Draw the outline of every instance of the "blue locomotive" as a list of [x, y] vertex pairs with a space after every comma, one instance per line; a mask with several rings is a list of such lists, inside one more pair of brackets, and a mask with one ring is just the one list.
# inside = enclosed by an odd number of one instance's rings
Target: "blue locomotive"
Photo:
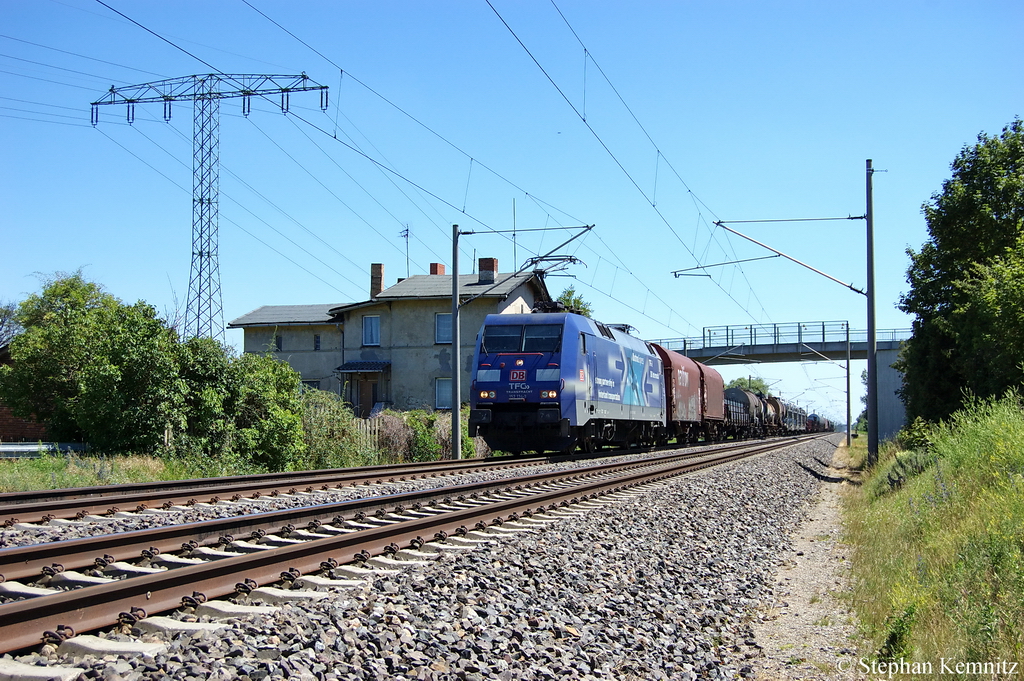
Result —
[[487, 315], [479, 334], [472, 368], [470, 436], [481, 435], [491, 448], [516, 453], [529, 450], [571, 451], [576, 446], [591, 452], [600, 444], [652, 443], [665, 436], [666, 406], [662, 361], [652, 345], [629, 335], [622, 330], [570, 312], [547, 313]]

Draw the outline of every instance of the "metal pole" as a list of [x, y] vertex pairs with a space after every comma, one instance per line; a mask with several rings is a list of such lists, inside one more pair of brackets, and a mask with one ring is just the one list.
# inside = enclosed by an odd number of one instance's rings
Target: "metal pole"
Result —
[[848, 449], [851, 447], [851, 430], [852, 426], [851, 421], [851, 400], [850, 369], [851, 355], [850, 332], [850, 326], [848, 321], [846, 324], [846, 348], [847, 352], [846, 365], [846, 419], [847, 423], [846, 434], [846, 445]]
[[868, 443], [868, 466], [877, 464], [878, 446], [877, 360], [876, 353], [876, 333], [874, 285], [873, 230], [872, 160], [866, 159], [866, 212], [867, 234], [867, 320], [868, 328], [867, 351], [867, 370], [868, 374], [867, 397]]
[[452, 262], [452, 377], [451, 385], [452, 389], [451, 403], [452, 419], [452, 458], [461, 460], [461, 389], [460, 385], [461, 371], [461, 346], [459, 316], [459, 225], [453, 225], [452, 240], [453, 247]]

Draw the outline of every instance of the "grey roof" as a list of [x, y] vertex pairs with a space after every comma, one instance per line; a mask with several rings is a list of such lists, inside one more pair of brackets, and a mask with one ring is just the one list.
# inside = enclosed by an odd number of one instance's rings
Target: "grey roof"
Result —
[[338, 303], [332, 304], [304, 305], [268, 305], [260, 307], [230, 322], [228, 328], [239, 328], [249, 326], [264, 326], [298, 324], [332, 323], [336, 321], [330, 313], [332, 309], [339, 307]]
[[340, 366], [335, 369], [335, 373], [380, 373], [390, 367], [391, 361], [349, 361]]
[[[413, 275], [384, 290], [373, 300], [339, 306], [330, 310], [336, 314], [344, 310], [384, 301], [400, 299], [433, 298], [450, 298], [452, 293], [452, 282], [451, 275]], [[509, 273], [496, 273], [494, 283], [479, 283], [479, 274], [459, 275], [459, 296], [473, 296], [480, 295], [491, 298], [504, 298], [516, 289], [532, 280], [540, 290], [538, 299], [551, 299], [542, 277], [530, 271], [513, 275]]]

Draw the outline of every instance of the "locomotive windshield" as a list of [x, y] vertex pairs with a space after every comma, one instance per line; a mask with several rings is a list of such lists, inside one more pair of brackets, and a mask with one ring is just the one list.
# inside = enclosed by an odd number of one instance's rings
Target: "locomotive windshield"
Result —
[[554, 352], [558, 351], [560, 343], [562, 329], [562, 325], [527, 325], [524, 331], [523, 352]]
[[525, 352], [555, 352], [559, 349], [562, 329], [561, 325], [489, 325], [485, 326], [482, 342], [482, 350], [486, 353]]

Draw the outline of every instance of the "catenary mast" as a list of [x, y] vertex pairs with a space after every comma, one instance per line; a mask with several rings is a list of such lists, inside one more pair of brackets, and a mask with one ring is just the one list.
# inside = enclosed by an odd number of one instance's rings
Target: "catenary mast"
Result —
[[280, 95], [281, 112], [288, 113], [290, 92], [320, 90], [322, 110], [327, 108], [327, 87], [314, 83], [305, 75], [263, 75], [218, 73], [183, 77], [136, 85], [111, 88], [104, 97], [92, 103], [92, 125], [98, 124], [100, 105], [126, 103], [128, 124], [134, 123], [134, 104], [162, 102], [164, 121], [170, 120], [172, 101], [194, 101], [192, 259], [183, 333], [184, 337], [203, 336], [223, 338], [224, 325], [218, 254], [219, 136], [219, 103], [221, 99], [242, 97], [242, 115], [249, 116], [252, 96]]

